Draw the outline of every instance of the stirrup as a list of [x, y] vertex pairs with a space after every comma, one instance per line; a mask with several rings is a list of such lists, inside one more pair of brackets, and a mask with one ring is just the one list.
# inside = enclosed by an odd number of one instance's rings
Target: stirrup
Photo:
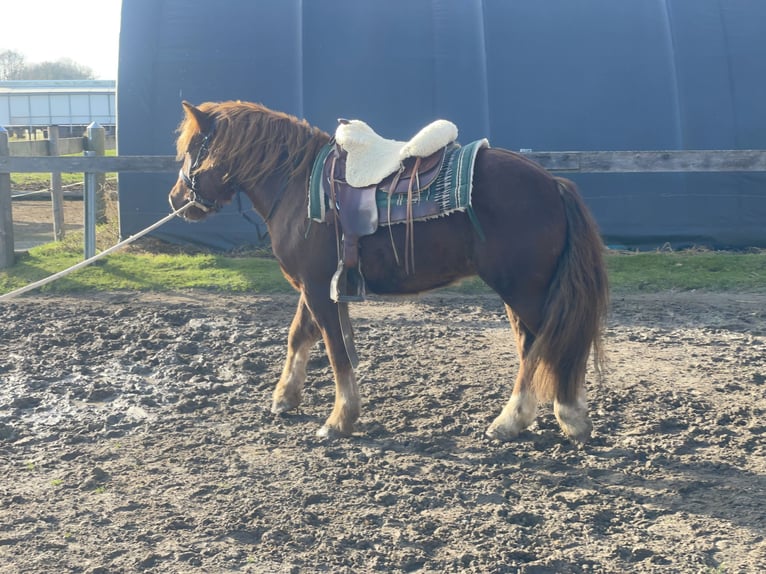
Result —
[[364, 277], [358, 267], [346, 268], [342, 260], [340, 260], [336, 271], [331, 279], [330, 292], [331, 299], [336, 303], [363, 302], [366, 297], [366, 293]]

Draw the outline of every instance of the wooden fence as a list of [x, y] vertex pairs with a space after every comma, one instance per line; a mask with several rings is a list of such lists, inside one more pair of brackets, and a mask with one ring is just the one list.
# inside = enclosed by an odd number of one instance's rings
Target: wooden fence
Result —
[[[526, 156], [553, 172], [584, 173], [649, 173], [672, 172], [766, 172], [766, 150], [711, 150], [671, 151], [594, 151], [572, 152], [525, 152]], [[103, 173], [108, 172], [173, 173], [178, 170], [178, 163], [174, 156], [117, 156], [113, 157], [95, 156], [88, 157], [16, 156], [10, 154], [5, 131], [0, 126], [0, 268], [9, 267], [13, 262], [13, 240], [10, 183], [10, 173], [21, 172], [62, 172]]]
[[[81, 153], [86, 149], [87, 141], [87, 137], [80, 137], [58, 138], [56, 134], [58, 130], [54, 128], [49, 128], [49, 139], [40, 140], [11, 142], [9, 143], [10, 155], [14, 157], [64, 156]], [[115, 136], [106, 135], [105, 138], [105, 149], [115, 149], [116, 145]]]

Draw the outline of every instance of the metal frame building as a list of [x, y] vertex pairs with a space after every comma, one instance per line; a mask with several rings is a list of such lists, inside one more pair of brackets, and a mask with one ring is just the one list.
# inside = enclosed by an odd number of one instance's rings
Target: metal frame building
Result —
[[68, 126], [86, 126], [95, 121], [105, 127], [113, 129], [116, 124], [116, 82], [109, 80], [60, 80], [56, 81], [0, 81], [0, 125], [10, 128], [43, 128], [51, 125]]

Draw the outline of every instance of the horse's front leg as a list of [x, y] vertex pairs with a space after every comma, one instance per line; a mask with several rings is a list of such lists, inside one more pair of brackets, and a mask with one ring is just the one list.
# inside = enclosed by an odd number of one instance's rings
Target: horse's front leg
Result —
[[313, 318], [303, 295], [301, 295], [296, 313], [292, 321], [288, 338], [287, 355], [282, 374], [273, 394], [272, 410], [273, 414], [280, 414], [296, 407], [300, 404], [306, 377], [306, 369], [311, 349], [321, 336], [320, 330]]
[[307, 302], [321, 331], [330, 363], [334, 373], [335, 383], [335, 400], [333, 410], [323, 426], [317, 431], [317, 435], [321, 437], [344, 436], [352, 433], [360, 412], [360, 395], [353, 368], [346, 349], [340, 324], [339, 313], [348, 313], [348, 304], [335, 304], [329, 297], [329, 290], [320, 289], [317, 293], [307, 295]]

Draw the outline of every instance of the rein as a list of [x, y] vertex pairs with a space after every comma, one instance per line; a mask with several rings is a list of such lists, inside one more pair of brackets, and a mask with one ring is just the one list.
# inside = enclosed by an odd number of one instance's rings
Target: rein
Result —
[[[243, 194], [247, 196], [246, 192], [243, 188], [234, 183], [238, 209], [241, 216], [255, 227], [259, 242], [262, 242], [268, 235], [268, 228], [262, 233], [260, 229], [261, 227], [259, 222], [254, 219], [243, 210], [241, 195]], [[274, 214], [285, 193], [287, 186], [287, 182], [285, 180], [280, 187], [269, 211], [267, 215], [263, 220], [263, 224], [267, 225]]]

